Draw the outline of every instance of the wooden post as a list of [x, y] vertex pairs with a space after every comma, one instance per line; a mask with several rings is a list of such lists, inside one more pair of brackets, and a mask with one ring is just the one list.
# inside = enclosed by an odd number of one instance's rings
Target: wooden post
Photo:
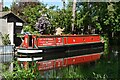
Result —
[[74, 21], [75, 23], [75, 19], [76, 15], [75, 16], [76, 12], [76, 0], [73, 0], [73, 6], [72, 13], [73, 11], [72, 18], [73, 16], [72, 22], [73, 20], [72, 25], [72, 32], [74, 32], [75, 25]]

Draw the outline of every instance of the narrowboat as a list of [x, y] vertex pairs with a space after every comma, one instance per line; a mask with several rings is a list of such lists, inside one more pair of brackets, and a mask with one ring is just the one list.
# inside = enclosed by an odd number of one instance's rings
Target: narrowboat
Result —
[[73, 65], [77, 64], [91, 62], [100, 59], [102, 52], [103, 54], [104, 48], [104, 43], [105, 42], [101, 41], [100, 35], [95, 34], [93, 35], [58, 35], [60, 36], [56, 35], [31, 35], [25, 34], [27, 35], [24, 35], [22, 43], [17, 50], [17, 61], [23, 62], [23, 63], [35, 61], [39, 66], [38, 65], [39, 70], [46, 70], [50, 69], [63, 67], [71, 65]]

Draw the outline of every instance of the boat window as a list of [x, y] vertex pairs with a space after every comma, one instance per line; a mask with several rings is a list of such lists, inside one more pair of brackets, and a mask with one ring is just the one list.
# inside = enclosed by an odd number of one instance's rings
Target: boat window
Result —
[[29, 35], [29, 45], [31, 48], [32, 44], [32, 35]]

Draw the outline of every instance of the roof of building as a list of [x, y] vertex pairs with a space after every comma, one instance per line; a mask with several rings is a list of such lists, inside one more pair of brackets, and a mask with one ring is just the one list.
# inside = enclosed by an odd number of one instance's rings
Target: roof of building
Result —
[[4, 12], [0, 12], [0, 18], [1, 18], [5, 15], [9, 13], [8, 11]]
[[8, 11], [4, 11], [6, 12], [0, 12], [0, 18], [3, 18], [10, 15], [11, 14], [18, 18], [18, 19], [24, 23], [25, 23], [25, 21], [13, 13], [14, 12]]

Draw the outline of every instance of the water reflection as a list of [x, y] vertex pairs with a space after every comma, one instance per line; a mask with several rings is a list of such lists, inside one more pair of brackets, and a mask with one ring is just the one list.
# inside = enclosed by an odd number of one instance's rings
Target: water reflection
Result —
[[[84, 64], [72, 65], [67, 67], [55, 69], [46, 71], [44, 73], [42, 76], [42, 77], [47, 79], [50, 78], [59, 78], [57, 79], [64, 78], [81, 78], [81, 79], [85, 78], [83, 79], [88, 78], [97, 78], [97, 77], [102, 80], [103, 80], [103, 78], [107, 80], [106, 78], [109, 78], [114, 79], [118, 78], [118, 67], [119, 69], [118, 64], [118, 55], [120, 51], [120, 46], [119, 46], [115, 45], [117, 46], [112, 46], [110, 55], [110, 59], [107, 59], [107, 60], [103, 58], [102, 58], [99, 60], [94, 63], [96, 64], [92, 64], [90, 63]], [[105, 75], [107, 76], [104, 76]]]

